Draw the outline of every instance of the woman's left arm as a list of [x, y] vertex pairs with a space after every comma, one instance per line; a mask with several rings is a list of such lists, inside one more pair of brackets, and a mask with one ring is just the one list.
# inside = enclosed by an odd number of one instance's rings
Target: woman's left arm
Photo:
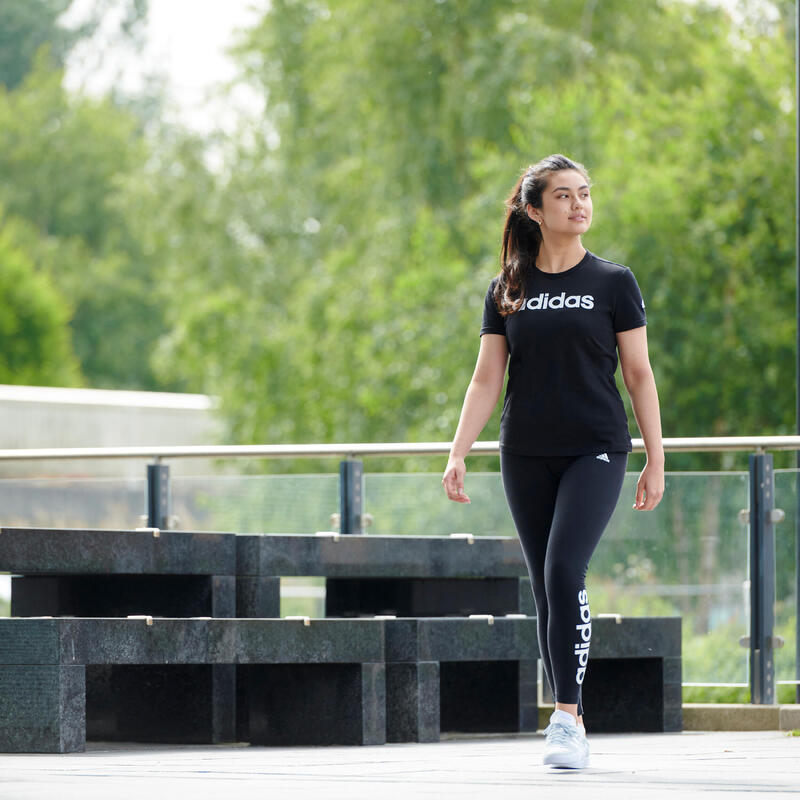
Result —
[[663, 448], [658, 395], [654, 377], [649, 360], [645, 325], [618, 333], [616, 335], [623, 380], [631, 399], [634, 415], [643, 439], [647, 457], [646, 464], [638, 480], [634, 509], [650, 510], [656, 507], [663, 496], [665, 487], [664, 470], [665, 457]]

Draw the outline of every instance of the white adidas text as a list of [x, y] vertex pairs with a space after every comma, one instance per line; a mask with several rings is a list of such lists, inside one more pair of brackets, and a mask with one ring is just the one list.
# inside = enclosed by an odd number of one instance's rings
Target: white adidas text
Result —
[[578, 656], [579, 667], [576, 673], [576, 681], [578, 685], [582, 684], [584, 679], [588, 660], [591, 632], [591, 618], [587, 592], [585, 589], [578, 592], [578, 600], [580, 607], [580, 614], [581, 624], [576, 625], [576, 630], [580, 632], [580, 637], [574, 646], [574, 655]]
[[594, 306], [594, 297], [591, 295], [571, 295], [567, 296], [565, 292], [552, 296], [548, 293], [541, 293], [534, 297], [530, 298], [525, 302], [520, 310], [536, 310], [569, 308], [574, 309], [578, 308], [586, 310], [591, 310]]

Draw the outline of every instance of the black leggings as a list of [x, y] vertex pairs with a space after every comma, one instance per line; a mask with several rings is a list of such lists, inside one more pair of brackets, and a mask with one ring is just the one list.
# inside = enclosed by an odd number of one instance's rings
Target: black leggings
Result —
[[519, 536], [531, 581], [537, 612], [538, 639], [544, 671], [556, 702], [578, 704], [577, 715], [583, 714], [581, 689], [587, 665], [591, 630], [591, 616], [584, 582], [589, 561], [614, 510], [622, 487], [627, 461], [627, 452], [555, 457], [521, 455], [502, 450], [501, 455], [501, 476], [511, 515]]

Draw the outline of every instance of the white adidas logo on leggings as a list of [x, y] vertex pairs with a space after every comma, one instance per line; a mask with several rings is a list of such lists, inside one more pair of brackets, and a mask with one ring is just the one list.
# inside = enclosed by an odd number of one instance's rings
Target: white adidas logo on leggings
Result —
[[610, 463], [610, 460], [606, 452], [596, 456], [597, 459], [600, 460]]
[[580, 632], [579, 640], [574, 645], [574, 655], [578, 656], [578, 668], [576, 674], [576, 682], [579, 686], [583, 683], [587, 667], [591, 635], [591, 617], [587, 591], [584, 589], [578, 592], [579, 613], [581, 621], [576, 627], [576, 630]]

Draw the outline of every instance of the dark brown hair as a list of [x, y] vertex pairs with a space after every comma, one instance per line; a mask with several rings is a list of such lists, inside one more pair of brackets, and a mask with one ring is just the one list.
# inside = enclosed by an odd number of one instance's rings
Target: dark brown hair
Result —
[[552, 154], [525, 169], [512, 190], [505, 204], [507, 212], [503, 234], [501, 254], [501, 271], [494, 290], [494, 298], [500, 313], [504, 316], [515, 313], [523, 305], [525, 278], [534, 266], [542, 240], [540, 225], [529, 217], [526, 210], [528, 203], [536, 208], [542, 208], [542, 193], [546, 189], [548, 178], [551, 173], [563, 170], [577, 170], [591, 183], [587, 171], [583, 165], [560, 154]]

